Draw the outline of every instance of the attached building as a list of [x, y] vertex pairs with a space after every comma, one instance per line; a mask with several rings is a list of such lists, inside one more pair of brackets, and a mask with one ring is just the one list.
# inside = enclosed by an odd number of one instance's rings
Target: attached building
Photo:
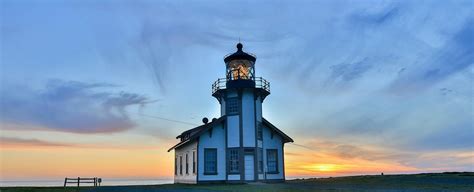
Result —
[[210, 122], [203, 120], [204, 124], [195, 128], [185, 131], [176, 137], [181, 141], [167, 151], [175, 150], [175, 183], [237, 182], [247, 182], [262, 181], [266, 182], [275, 181], [284, 181], [285, 177], [284, 160], [284, 144], [293, 140], [271, 123], [262, 117], [262, 104], [264, 100], [270, 93], [269, 82], [262, 78], [254, 76], [254, 65], [256, 60], [255, 56], [242, 51], [243, 46], [239, 43], [236, 52], [225, 57], [226, 71], [226, 78], [218, 79], [212, 86], [212, 94], [219, 102], [221, 106], [221, 117]]

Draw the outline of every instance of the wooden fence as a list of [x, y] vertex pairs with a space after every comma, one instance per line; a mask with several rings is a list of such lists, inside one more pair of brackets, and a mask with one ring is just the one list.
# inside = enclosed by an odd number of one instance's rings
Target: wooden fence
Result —
[[95, 177], [93, 178], [82, 178], [78, 177], [76, 178], [65, 178], [64, 183], [64, 187], [66, 187], [68, 183], [72, 183], [77, 184], [77, 187], [79, 187], [81, 183], [93, 183], [94, 185], [94, 187], [99, 186], [100, 186], [101, 180], [103, 179]]

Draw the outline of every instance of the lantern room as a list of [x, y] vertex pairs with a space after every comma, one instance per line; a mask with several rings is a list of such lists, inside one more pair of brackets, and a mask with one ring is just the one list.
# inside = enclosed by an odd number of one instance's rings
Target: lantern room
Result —
[[263, 78], [255, 76], [255, 68], [256, 56], [252, 54], [242, 51], [243, 45], [239, 42], [236, 47], [237, 47], [237, 51], [228, 55], [224, 56], [224, 61], [226, 65], [226, 78], [219, 78], [212, 86], [212, 95], [217, 98], [220, 103], [223, 98], [224, 100], [226, 90], [233, 89], [252, 89], [256, 95], [261, 95], [262, 101], [266, 96], [270, 94], [270, 83]]
[[256, 59], [257, 58], [253, 55], [242, 51], [243, 46], [241, 43], [237, 43], [237, 52], [234, 53], [229, 55], [224, 58], [224, 61], [226, 65], [226, 71], [227, 69], [226, 77], [227, 81], [238, 80], [255, 80], [255, 75], [254, 77], [255, 71], [254, 66]]

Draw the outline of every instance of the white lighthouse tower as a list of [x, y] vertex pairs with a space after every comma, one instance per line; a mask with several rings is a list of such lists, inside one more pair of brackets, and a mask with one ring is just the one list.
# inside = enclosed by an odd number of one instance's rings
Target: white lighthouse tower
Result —
[[270, 83], [261, 77], [255, 77], [255, 65], [256, 57], [243, 51], [243, 45], [238, 42], [236, 52], [225, 57], [224, 61], [226, 66], [226, 78], [218, 79], [213, 85], [213, 96], [221, 103], [221, 116], [227, 116], [226, 126], [227, 128], [226, 143], [227, 153], [238, 153], [240, 165], [231, 168], [230, 172], [238, 172], [233, 168], [237, 168], [241, 178], [245, 178], [245, 180], [254, 180], [258, 177], [258, 173], [263, 171], [259, 164], [259, 160], [261, 160], [263, 155], [262, 148], [262, 103], [266, 96], [270, 94]]
[[167, 151], [175, 150], [175, 183], [240, 182], [238, 183], [260, 181], [267, 182], [284, 181], [285, 177], [284, 162], [284, 143], [293, 142], [291, 138], [265, 119], [262, 115], [262, 104], [264, 100], [270, 93], [270, 83], [261, 77], [255, 77], [255, 68], [256, 56], [243, 51], [243, 44], [237, 43], [237, 52], [227, 55], [224, 59], [226, 67], [226, 77], [217, 80], [212, 86], [212, 95], [219, 101], [221, 110], [221, 117], [210, 122], [205, 119], [204, 124], [184, 132], [179, 135], [180, 142]]

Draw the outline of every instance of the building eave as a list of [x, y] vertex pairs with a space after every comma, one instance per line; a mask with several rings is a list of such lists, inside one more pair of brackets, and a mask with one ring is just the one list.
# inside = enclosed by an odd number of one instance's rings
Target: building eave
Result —
[[223, 116], [211, 122], [188, 130], [177, 136], [176, 138], [182, 138], [184, 134], [188, 134], [188, 133], [192, 134], [186, 139], [181, 141], [180, 142], [169, 149], [168, 148], [168, 152], [169, 152], [174, 149], [178, 148], [187, 144], [193, 141], [208, 130], [225, 121], [225, 116]]
[[264, 118], [262, 116], [263, 121], [263, 125], [264, 124], [269, 128], [276, 132], [278, 134], [283, 138], [283, 142], [285, 143], [290, 142], [294, 142], [294, 140], [282, 131], [280, 130], [274, 125]]
[[167, 152], [169, 152], [174, 149], [175, 149], [187, 144], [188, 143], [190, 143], [190, 140], [186, 140], [186, 141], [181, 142], [175, 145], [169, 149], [168, 150]]

